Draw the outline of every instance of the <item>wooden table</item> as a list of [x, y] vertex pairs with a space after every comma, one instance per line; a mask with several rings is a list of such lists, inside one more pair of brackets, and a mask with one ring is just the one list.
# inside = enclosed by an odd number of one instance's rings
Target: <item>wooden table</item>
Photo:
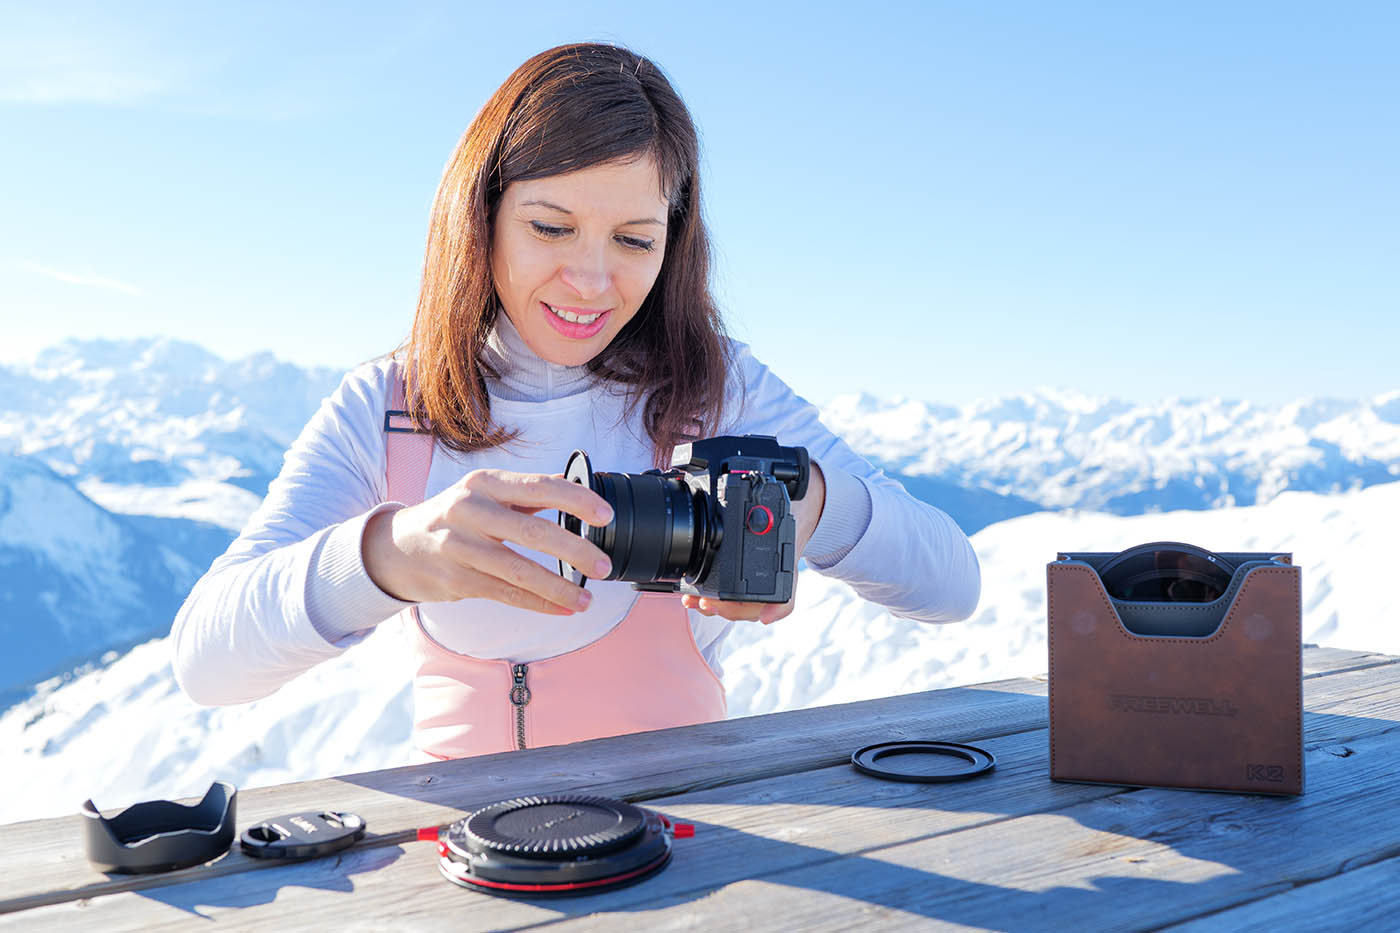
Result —
[[[432, 764], [245, 791], [239, 796], [238, 829], [277, 815], [316, 807], [354, 811], [367, 818], [371, 835], [339, 856], [288, 865], [251, 860], [237, 851], [212, 864], [162, 876], [108, 876], [92, 871], [81, 852], [79, 816], [0, 826], [0, 930], [82, 926], [87, 929], [205, 929], [211, 920], [239, 929], [408, 929], [436, 923], [459, 929], [556, 928], [570, 929], [827, 929], [954, 925], [998, 929], [1238, 929], [1398, 928], [1400, 906], [1400, 658], [1311, 647], [1305, 651], [1307, 795], [1296, 799], [1053, 783], [1048, 780], [1046, 686], [1043, 679], [1023, 679], [744, 719], [470, 760]], [[629, 888], [579, 898], [530, 902], [499, 899], [455, 887], [438, 875], [434, 845], [413, 840], [416, 828], [449, 822], [486, 803], [521, 793], [570, 790], [626, 798], [697, 825], [696, 838], [676, 840], [674, 861], [660, 874]], [[859, 774], [847, 763], [852, 750], [869, 742], [919, 737], [978, 743], [998, 756], [996, 772], [962, 784], [926, 785], [885, 782]]]

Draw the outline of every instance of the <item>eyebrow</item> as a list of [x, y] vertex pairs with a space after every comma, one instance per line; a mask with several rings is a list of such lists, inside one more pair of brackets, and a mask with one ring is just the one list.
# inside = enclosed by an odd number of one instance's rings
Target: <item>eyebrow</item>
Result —
[[[538, 206], [564, 214], [572, 216], [573, 212], [561, 206], [546, 200], [531, 200], [522, 202], [519, 206], [523, 207], [532, 206]], [[666, 226], [663, 221], [652, 218], [641, 218], [624, 222], [621, 226], [653, 224], [660, 226]]]

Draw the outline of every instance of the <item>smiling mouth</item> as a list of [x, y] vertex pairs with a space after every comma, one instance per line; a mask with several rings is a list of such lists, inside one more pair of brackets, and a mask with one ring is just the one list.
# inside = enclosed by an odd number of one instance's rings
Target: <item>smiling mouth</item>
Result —
[[545, 303], [546, 307], [557, 317], [567, 322], [586, 325], [594, 322], [606, 312], [603, 311], [583, 314], [579, 314], [572, 311], [565, 310]]

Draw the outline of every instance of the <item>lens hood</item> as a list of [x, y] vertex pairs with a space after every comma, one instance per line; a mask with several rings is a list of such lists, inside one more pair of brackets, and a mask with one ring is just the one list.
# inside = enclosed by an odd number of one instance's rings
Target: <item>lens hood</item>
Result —
[[189, 805], [163, 800], [137, 803], [111, 818], [104, 818], [90, 798], [81, 806], [88, 859], [100, 871], [116, 873], [146, 873], [176, 870], [212, 860], [228, 850], [233, 841], [236, 812], [236, 788], [227, 782], [214, 781], [199, 804]]

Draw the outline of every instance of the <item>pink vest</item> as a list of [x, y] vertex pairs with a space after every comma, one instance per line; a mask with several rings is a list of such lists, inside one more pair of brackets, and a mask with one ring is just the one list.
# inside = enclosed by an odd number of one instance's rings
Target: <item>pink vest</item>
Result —
[[[411, 641], [416, 670], [414, 681], [415, 742], [423, 752], [444, 760], [724, 719], [727, 711], [724, 687], [699, 652], [679, 595], [641, 593], [626, 616], [603, 637], [574, 651], [524, 664], [505, 659], [485, 660], [451, 651], [434, 640], [424, 628], [416, 606], [404, 611], [404, 628]], [[390, 397], [385, 421], [387, 499], [413, 506], [424, 501], [434, 445], [431, 434], [418, 432], [405, 411], [403, 387], [396, 366], [390, 370]]]

